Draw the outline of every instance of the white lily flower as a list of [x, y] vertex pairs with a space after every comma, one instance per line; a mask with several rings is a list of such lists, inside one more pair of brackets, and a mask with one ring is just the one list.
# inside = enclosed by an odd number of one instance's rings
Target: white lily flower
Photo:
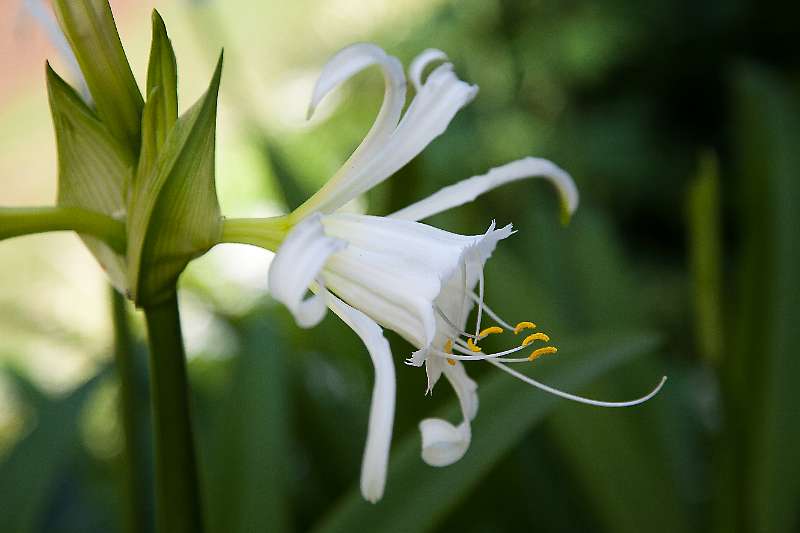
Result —
[[[392, 329], [416, 348], [406, 362], [416, 366], [426, 365], [429, 392], [443, 374], [455, 390], [464, 418], [457, 426], [440, 418], [421, 421], [422, 459], [432, 466], [446, 466], [463, 457], [471, 440], [471, 423], [478, 411], [477, 384], [467, 376], [462, 360], [484, 360], [535, 386], [569, 399], [605, 406], [635, 405], [655, 395], [661, 385], [644, 398], [624, 403], [597, 402], [555, 390], [505, 366], [509, 363], [527, 361], [556, 350], [546, 346], [521, 359], [507, 357], [537, 340], [550, 341], [542, 332], [529, 335], [516, 348], [485, 355], [476, 343], [489, 334], [510, 330], [518, 333], [535, 325], [526, 321], [512, 327], [484, 304], [483, 268], [498, 243], [512, 234], [511, 224], [497, 230], [493, 221], [484, 234], [473, 236], [458, 235], [418, 222], [435, 214], [466, 203], [500, 185], [527, 178], [541, 177], [551, 181], [559, 193], [565, 215], [572, 215], [578, 204], [578, 192], [569, 174], [547, 160], [531, 157], [520, 159], [448, 187], [385, 218], [341, 212], [343, 205], [385, 180], [411, 160], [445, 130], [457, 112], [475, 97], [478, 88], [457, 78], [450, 63], [439, 64], [423, 82], [422, 73], [431, 62], [446, 60], [443, 51], [426, 50], [412, 62], [409, 71], [416, 93], [404, 114], [406, 80], [400, 62], [373, 44], [357, 44], [340, 51], [325, 66], [313, 93], [309, 116], [324, 96], [366, 67], [379, 66], [385, 79], [385, 97], [377, 117], [366, 137], [344, 165], [319, 191], [292, 213], [263, 231], [260, 239], [241, 236], [258, 223], [244, 220], [239, 230], [228, 232], [228, 238], [242, 242], [280, 243], [268, 275], [272, 296], [286, 305], [302, 328], [316, 325], [329, 307], [360, 335], [371, 356], [376, 373], [361, 479], [362, 496], [373, 503], [383, 496], [394, 415], [395, 379], [389, 346], [383, 336], [381, 327]], [[477, 304], [477, 316], [474, 333], [465, 330], [469, 315]], [[484, 314], [493, 319], [497, 325], [481, 329]]]

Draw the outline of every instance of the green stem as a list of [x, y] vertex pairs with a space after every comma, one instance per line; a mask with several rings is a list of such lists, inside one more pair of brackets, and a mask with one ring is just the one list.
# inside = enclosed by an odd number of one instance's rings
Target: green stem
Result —
[[227, 219], [223, 220], [223, 229], [220, 242], [229, 242], [249, 244], [261, 247], [269, 250], [276, 251], [288, 232], [290, 227], [287, 217], [272, 217], [268, 218], [255, 218]]
[[126, 311], [126, 302], [123, 296], [111, 288], [112, 314], [114, 329], [114, 352], [116, 371], [119, 383], [119, 414], [122, 424], [124, 443], [122, 457], [122, 465], [124, 500], [124, 522], [123, 530], [127, 533], [137, 533], [146, 530], [147, 511], [144, 496], [145, 481], [143, 477], [146, 468], [142, 455], [143, 438], [136, 407], [137, 386], [135, 356], [132, 346], [132, 337]]
[[144, 309], [150, 346], [150, 366], [155, 447], [156, 515], [157, 531], [161, 533], [201, 533], [203, 529], [203, 517], [200, 499], [195, 450], [191, 421], [185, 357], [179, 318], [177, 298], [174, 294], [164, 302]]
[[0, 207], [0, 240], [28, 234], [56, 231], [74, 231], [96, 237], [107, 243], [111, 248], [120, 253], [124, 253], [126, 245], [125, 223], [104, 214], [75, 207], [38, 207], [22, 208]]

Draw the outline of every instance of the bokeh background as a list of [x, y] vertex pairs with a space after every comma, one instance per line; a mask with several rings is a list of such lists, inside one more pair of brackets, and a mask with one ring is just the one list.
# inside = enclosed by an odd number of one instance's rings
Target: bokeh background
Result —
[[[313, 330], [300, 330], [266, 293], [267, 252], [241, 245], [221, 245], [192, 264], [182, 279], [180, 293], [209, 530], [217, 532], [303, 531], [780, 532], [800, 531], [800, 410], [795, 384], [800, 380], [800, 100], [798, 3], [746, 0], [691, 2], [477, 0], [117, 1], [111, 2], [134, 72], [144, 81], [152, 7], [164, 15], [178, 58], [182, 110], [204, 91], [220, 47], [226, 50], [219, 122], [217, 177], [223, 211], [228, 216], [269, 215], [292, 208], [330, 176], [365, 134], [381, 101], [383, 80], [374, 72], [364, 73], [338, 93], [310, 126], [303, 119], [312, 84], [326, 58], [351, 41], [374, 41], [407, 62], [426, 47], [445, 49], [462, 78], [480, 86], [479, 98], [458, 115], [448, 131], [398, 175], [368, 195], [363, 206], [373, 213], [388, 213], [441, 187], [527, 154], [549, 157], [572, 173], [582, 193], [581, 206], [569, 227], [559, 225], [556, 195], [543, 181], [508, 185], [472, 205], [432, 219], [431, 223], [459, 233], [482, 233], [493, 218], [520, 231], [501, 245], [487, 269], [488, 303], [510, 320], [534, 320], [552, 335], [561, 351], [526, 371], [548, 382], [609, 401], [639, 396], [665, 374], [670, 379], [660, 396], [637, 409], [606, 410], [560, 401], [477, 364], [467, 368], [480, 384], [481, 403], [470, 451], [460, 463], [440, 470], [424, 465], [419, 456], [418, 420], [439, 412], [455, 417], [454, 394], [443, 384], [426, 398], [424, 371], [401, 364], [411, 347], [389, 333], [397, 363], [398, 403], [392, 465], [385, 500], [374, 507], [360, 500], [357, 486], [372, 380], [367, 352], [352, 332], [332, 317]], [[133, 310], [117, 308], [117, 335], [112, 324], [112, 297], [99, 267], [73, 234], [31, 236], [0, 243], [0, 530], [12, 532], [117, 531], [132, 512], [145, 532], [152, 516], [152, 460], [142, 319]], [[3, 206], [52, 204], [55, 193], [55, 150], [44, 82], [45, 57], [69, 77], [65, 64], [20, 0], [4, 0], [0, 9], [0, 201]], [[125, 464], [113, 351], [127, 350], [136, 362], [137, 441], [131, 469]]]

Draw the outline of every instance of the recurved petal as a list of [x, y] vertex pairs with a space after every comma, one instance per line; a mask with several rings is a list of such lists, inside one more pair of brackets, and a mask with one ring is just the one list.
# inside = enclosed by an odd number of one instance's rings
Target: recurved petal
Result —
[[369, 67], [376, 65], [380, 67], [385, 81], [385, 90], [383, 103], [373, 125], [359, 146], [336, 174], [316, 193], [296, 211], [296, 216], [301, 217], [313, 211], [331, 212], [356, 197], [355, 195], [341, 201], [336, 193], [353, 173], [357, 173], [367, 157], [381, 146], [397, 127], [405, 103], [406, 89], [406, 81], [402, 65], [398, 59], [388, 54], [378, 46], [368, 43], [358, 43], [345, 48], [332, 57], [323, 69], [313, 91], [308, 113], [310, 119], [318, 105], [325, 96], [352, 77]]
[[441, 467], [450, 465], [461, 459], [468, 449], [471, 439], [471, 431], [469, 423], [465, 421], [457, 427], [444, 420], [436, 418], [429, 418], [420, 422], [419, 427], [422, 438], [422, 459], [430, 466]]
[[299, 326], [309, 328], [322, 321], [326, 311], [326, 303], [324, 297], [324, 289], [305, 299], [306, 293], [329, 257], [346, 246], [345, 241], [325, 236], [319, 215], [314, 215], [302, 221], [293, 228], [279, 248], [270, 266], [268, 283], [270, 292], [273, 297], [287, 306], [294, 316]]
[[578, 206], [579, 198], [577, 189], [570, 175], [550, 161], [541, 158], [527, 157], [492, 169], [486, 174], [472, 177], [444, 188], [426, 198], [408, 206], [390, 215], [391, 218], [410, 220], [422, 220], [431, 216], [472, 201], [482, 194], [502, 185], [515, 181], [528, 178], [544, 178], [550, 181], [557, 189], [560, 196], [563, 213], [570, 217]]
[[428, 77], [420, 88], [394, 131], [380, 141], [371, 141], [369, 147], [360, 150], [357, 160], [350, 159], [324, 187], [293, 213], [293, 217], [302, 217], [313, 211], [331, 213], [349, 201], [379, 184], [392, 175], [420, 153], [427, 145], [444, 132], [458, 111], [473, 99], [477, 92], [477, 87], [462, 81], [454, 74], [452, 64], [446, 63], [436, 68]]
[[425, 419], [419, 425], [422, 436], [422, 457], [424, 461], [432, 466], [447, 466], [461, 459], [469, 447], [471, 440], [471, 432], [470, 421], [474, 419], [477, 413], [478, 407], [477, 384], [467, 375], [463, 366], [459, 361], [453, 365], [441, 365], [441, 369], [450, 382], [458, 397], [464, 419], [460, 425], [456, 426], [442, 419], [433, 418]]
[[360, 484], [362, 494], [365, 499], [374, 503], [382, 497], [385, 486], [394, 416], [396, 384], [393, 364], [389, 345], [383, 335], [381, 328], [364, 314], [350, 306], [335, 296], [329, 293], [326, 298], [330, 309], [358, 334], [368, 349], [375, 371], [375, 379], [373, 389], [366, 444], [364, 451]]
[[447, 60], [447, 56], [443, 51], [436, 49], [427, 49], [422, 52], [414, 59], [409, 67], [409, 76], [416, 90], [419, 91], [423, 85], [422, 80], [422, 74], [425, 68], [434, 61]]

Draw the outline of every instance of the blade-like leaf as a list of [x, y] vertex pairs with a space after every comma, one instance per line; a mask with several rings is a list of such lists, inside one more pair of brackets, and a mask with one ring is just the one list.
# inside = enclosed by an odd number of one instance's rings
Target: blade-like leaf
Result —
[[0, 522], [4, 531], [23, 533], [41, 531], [46, 508], [53, 490], [56, 475], [72, 458], [80, 443], [78, 436], [77, 423], [80, 412], [88, 396], [100, 379], [101, 374], [80, 386], [67, 397], [53, 401], [40, 394], [29, 382], [19, 375], [11, 374], [21, 389], [30, 391], [27, 398], [33, 401], [37, 419], [36, 427], [13, 449], [0, 466]]
[[800, 521], [800, 454], [800, 410], [796, 394], [800, 363], [796, 348], [800, 343], [800, 250], [796, 231], [800, 224], [800, 182], [797, 175], [800, 162], [797, 140], [800, 135], [800, 109], [796, 90], [769, 71], [753, 67], [740, 69], [735, 80], [736, 137], [740, 164], [743, 242], [738, 304], [729, 337], [733, 339], [729, 362], [726, 356], [723, 369], [727, 432], [721, 439], [719, 454], [728, 460], [720, 470], [718, 506], [716, 515], [718, 531], [768, 531], [774, 533], [796, 531]]
[[228, 395], [219, 412], [220, 420], [215, 426], [215, 460], [209, 498], [211, 531], [239, 532], [266, 531], [277, 533], [289, 531], [288, 504], [289, 410], [286, 348], [280, 334], [263, 316], [245, 321], [241, 326], [243, 345], [235, 364]]
[[[158, 159], [152, 171], [138, 178], [134, 184], [129, 206], [128, 262], [131, 296], [138, 305], [149, 305], [169, 296], [178, 277], [190, 260], [204, 253], [218, 241], [221, 228], [221, 216], [215, 188], [215, 140], [217, 101], [222, 65], [221, 57], [208, 90], [202, 98], [176, 122], [159, 154]], [[152, 107], [155, 116], [158, 102], [154, 99]], [[162, 93], [157, 88], [154, 95]]]
[[[54, 125], [58, 156], [58, 204], [65, 207], [78, 207], [112, 216], [118, 216], [125, 211], [124, 192], [125, 184], [131, 171], [133, 163], [128, 153], [111, 135], [108, 130], [71, 87], [47, 65], [47, 81], [50, 105]], [[83, 240], [107, 273], [112, 283], [117, 289], [124, 291], [126, 286], [125, 261], [101, 241], [93, 237], [82, 236]]]
[[137, 154], [140, 141], [141, 114], [143, 106], [143, 100], [122, 46], [108, 1], [104, 0], [54, 0], [54, 8], [61, 27], [77, 59], [90, 91], [99, 116], [110, 132], [132, 155]]
[[[480, 384], [480, 411], [473, 424], [473, 440], [469, 451], [463, 459], [451, 467], [435, 468], [425, 465], [420, 458], [419, 435], [409, 436], [395, 447], [389, 473], [386, 495], [376, 506], [365, 502], [355, 487], [332, 513], [323, 520], [317, 531], [326, 533], [360, 531], [429, 531], [462, 499], [474, 488], [500, 458], [516, 445], [529, 429], [539, 422], [563, 400], [535, 390], [500, 372]], [[648, 334], [630, 334], [575, 343], [561, 342], [561, 351], [571, 355], [557, 360], [558, 364], [540, 365], [536, 372], [544, 381], [571, 390], [578, 389], [621, 364], [653, 350], [657, 343], [656, 337]], [[457, 419], [455, 406], [451, 405], [447, 413], [448, 418]]]

